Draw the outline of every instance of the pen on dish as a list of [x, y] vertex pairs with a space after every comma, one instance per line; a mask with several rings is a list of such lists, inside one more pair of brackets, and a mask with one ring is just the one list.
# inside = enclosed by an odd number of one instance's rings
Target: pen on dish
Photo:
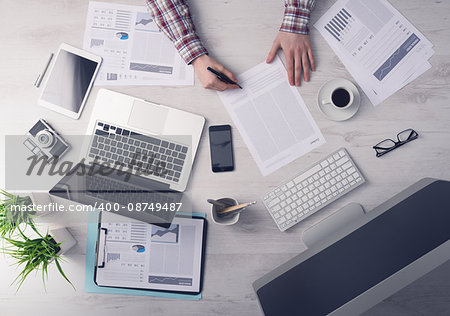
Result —
[[234, 213], [242, 211], [245, 208], [254, 204], [256, 204], [256, 200], [252, 202], [239, 204], [237, 205], [228, 207], [217, 211], [217, 214], [222, 216], [226, 215], [230, 215], [231, 213], [235, 214]]

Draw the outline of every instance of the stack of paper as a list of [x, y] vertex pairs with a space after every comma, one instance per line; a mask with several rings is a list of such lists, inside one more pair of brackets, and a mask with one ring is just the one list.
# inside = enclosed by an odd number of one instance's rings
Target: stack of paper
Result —
[[99, 2], [90, 2], [88, 11], [83, 48], [102, 57], [103, 61], [95, 82], [96, 85], [194, 85], [194, 74], [192, 66], [188, 66], [181, 58], [171, 42], [158, 28], [151, 17], [145, 6], [138, 6]]
[[386, 0], [339, 0], [318, 20], [315, 26], [325, 39], [363, 90], [374, 105], [378, 104], [432, 67], [428, 60], [434, 54], [432, 43], [429, 41]]

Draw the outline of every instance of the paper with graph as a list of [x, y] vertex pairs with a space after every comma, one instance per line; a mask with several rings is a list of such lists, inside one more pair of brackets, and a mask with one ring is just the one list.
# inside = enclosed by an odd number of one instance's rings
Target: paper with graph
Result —
[[171, 41], [160, 31], [147, 10], [146, 6], [138, 6], [99, 2], [90, 2], [88, 12], [83, 44], [83, 48], [102, 57], [103, 61], [95, 82], [96, 85], [194, 85], [194, 70], [182, 60]]
[[314, 26], [322, 35], [374, 105], [378, 104], [432, 67], [428, 60], [434, 53], [432, 43], [420, 32], [386, 0], [374, 0], [370, 1], [358, 0], [339, 0], [320, 18]]
[[196, 218], [175, 217], [170, 227], [166, 229], [161, 227], [144, 223], [109, 212], [102, 212], [100, 232], [104, 232], [103, 238], [99, 237], [96, 276], [96, 284], [103, 286], [188, 292], [199, 293], [200, 286], [201, 264], [203, 236], [203, 220]]

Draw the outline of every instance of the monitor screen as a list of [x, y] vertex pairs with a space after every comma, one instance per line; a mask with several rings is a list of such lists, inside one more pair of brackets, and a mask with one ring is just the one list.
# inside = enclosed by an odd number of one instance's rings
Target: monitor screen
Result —
[[450, 240], [450, 232], [448, 225], [450, 221], [449, 200], [447, 192], [450, 188], [449, 181], [444, 188], [442, 182], [437, 181], [417, 192], [331, 245], [300, 263], [257, 290], [261, 305], [266, 315], [277, 315], [295, 311], [295, 315], [325, 315], [330, 313], [355, 298], [426, 254]]

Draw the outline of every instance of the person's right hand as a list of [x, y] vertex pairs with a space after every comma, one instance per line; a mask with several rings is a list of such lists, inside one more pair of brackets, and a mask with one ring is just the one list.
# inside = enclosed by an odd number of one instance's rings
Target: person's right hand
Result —
[[215, 70], [222, 73], [235, 82], [237, 82], [237, 80], [231, 72], [213, 58], [205, 54], [196, 58], [192, 63], [195, 71], [204, 88], [213, 90], [222, 91], [229, 89], [235, 89], [239, 86], [232, 84], [228, 84], [220, 80], [211, 72], [207, 70], [208, 66]]

